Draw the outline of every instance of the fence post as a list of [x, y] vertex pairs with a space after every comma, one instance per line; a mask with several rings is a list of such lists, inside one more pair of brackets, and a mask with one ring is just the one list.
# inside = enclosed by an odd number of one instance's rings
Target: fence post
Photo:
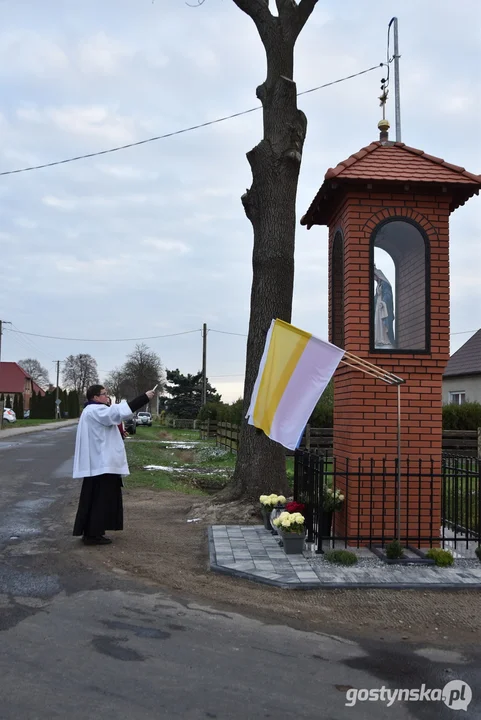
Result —
[[481, 461], [481, 427], [478, 427], [477, 432], [477, 451], [478, 459], [480, 459]]
[[307, 451], [310, 451], [311, 447], [311, 427], [309, 423], [306, 425], [305, 434], [305, 447]]

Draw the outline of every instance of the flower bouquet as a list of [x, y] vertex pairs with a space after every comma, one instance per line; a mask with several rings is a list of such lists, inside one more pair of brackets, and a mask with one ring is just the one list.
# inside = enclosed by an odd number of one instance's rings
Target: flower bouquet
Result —
[[322, 506], [323, 512], [331, 512], [339, 510], [342, 508], [345, 498], [344, 494], [342, 493], [341, 489], [337, 488], [335, 490], [331, 487], [324, 485], [323, 490], [323, 504]]
[[273, 520], [273, 524], [277, 527], [282, 539], [282, 543], [286, 554], [293, 554], [302, 553], [304, 547], [306, 530], [305, 527], [305, 517], [299, 512], [290, 513], [286, 511], [281, 513], [278, 517]]

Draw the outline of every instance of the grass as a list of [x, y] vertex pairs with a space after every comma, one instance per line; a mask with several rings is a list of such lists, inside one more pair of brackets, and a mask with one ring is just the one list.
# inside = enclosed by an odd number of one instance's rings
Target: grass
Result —
[[56, 419], [21, 419], [12, 424], [5, 422], [3, 424], [3, 429], [8, 429], [18, 427], [28, 427], [56, 422]]
[[[173, 490], [190, 494], [203, 495], [221, 489], [226, 483], [234, 468], [235, 456], [216, 448], [213, 441], [199, 441], [198, 431], [167, 429], [155, 425], [150, 428], [142, 426], [134, 437], [126, 442], [126, 446], [131, 474], [124, 480], [126, 487], [147, 487], [162, 490]], [[180, 448], [172, 447], [172, 441], [182, 444], [193, 440], [199, 443], [190, 448]], [[158, 465], [173, 470], [144, 470], [145, 465]], [[142, 440], [150, 440], [155, 442], [142, 442]], [[168, 443], [162, 442], [168, 439]]]

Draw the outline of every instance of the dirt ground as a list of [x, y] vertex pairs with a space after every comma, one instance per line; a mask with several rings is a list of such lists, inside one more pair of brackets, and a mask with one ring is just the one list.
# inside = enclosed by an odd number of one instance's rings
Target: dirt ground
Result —
[[[78, 559], [115, 573], [127, 573], [137, 578], [142, 578], [175, 595], [213, 604], [224, 609], [254, 616], [267, 621], [281, 622], [298, 628], [343, 636], [424, 642], [446, 645], [475, 644], [481, 637], [481, 595], [479, 591], [342, 590], [284, 590], [210, 572], [208, 563], [207, 525], [212, 521], [234, 523], [227, 508], [222, 511], [222, 516], [213, 517], [209, 500], [173, 492], [124, 488], [125, 531], [110, 534], [114, 541], [111, 546], [83, 547], [77, 554]], [[68, 522], [72, 523], [76, 508], [75, 500], [68, 507]], [[201, 522], [187, 523], [187, 519], [201, 514], [205, 516]]]

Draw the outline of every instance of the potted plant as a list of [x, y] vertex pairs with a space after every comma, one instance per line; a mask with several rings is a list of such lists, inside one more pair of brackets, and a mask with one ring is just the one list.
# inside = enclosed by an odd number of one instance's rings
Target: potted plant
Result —
[[324, 537], [330, 536], [331, 532], [333, 512], [340, 510], [344, 503], [345, 497], [341, 489], [337, 488], [335, 489], [324, 483], [323, 490], [323, 494], [322, 511], [320, 519], [320, 535]]
[[286, 554], [298, 554], [303, 552], [305, 541], [305, 537], [306, 533], [304, 516], [297, 512], [291, 513], [285, 511], [272, 521], [277, 528], [283, 542], [283, 547]]
[[264, 522], [264, 526], [266, 530], [272, 531], [271, 518], [272, 509], [281, 509], [285, 506], [286, 498], [282, 495], [272, 494], [268, 495], [261, 495], [259, 499], [261, 506], [261, 510]]

